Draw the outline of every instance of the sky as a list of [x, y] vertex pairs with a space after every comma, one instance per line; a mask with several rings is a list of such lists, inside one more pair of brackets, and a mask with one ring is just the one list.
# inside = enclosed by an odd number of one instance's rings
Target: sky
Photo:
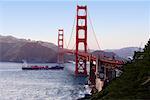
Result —
[[[0, 0], [0, 34], [5, 36], [10, 35], [14, 36], [18, 38], [22, 38], [34, 40], [38, 40], [50, 42], [55, 43], [57, 46], [57, 41], [58, 29], [63, 28], [64, 30], [65, 43], [65, 47], [67, 47], [70, 38], [71, 32], [72, 34], [71, 41], [68, 48], [73, 49], [75, 42], [75, 27], [74, 20], [76, 20], [76, 5], [87, 5], [88, 15], [88, 27], [87, 25], [88, 31], [88, 49], [116, 49], [126, 47], [135, 47], [144, 46], [147, 42], [150, 37], [150, 1], [148, 0], [90, 0]], [[98, 45], [95, 38], [95, 34], [99, 45]], [[93, 23], [90, 23], [90, 19], [91, 21]], [[93, 25], [93, 30], [92, 28]]]

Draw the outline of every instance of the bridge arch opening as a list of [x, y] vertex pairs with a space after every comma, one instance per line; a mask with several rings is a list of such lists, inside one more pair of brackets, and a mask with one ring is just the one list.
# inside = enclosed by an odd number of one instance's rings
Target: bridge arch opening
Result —
[[78, 19], [78, 26], [85, 26], [85, 20], [83, 19]]
[[79, 36], [80, 39], [84, 39], [85, 37], [85, 30], [81, 29], [82, 30], [78, 30]]
[[86, 16], [86, 11], [84, 9], [80, 9], [79, 11], [78, 9], [78, 15], [81, 16]]

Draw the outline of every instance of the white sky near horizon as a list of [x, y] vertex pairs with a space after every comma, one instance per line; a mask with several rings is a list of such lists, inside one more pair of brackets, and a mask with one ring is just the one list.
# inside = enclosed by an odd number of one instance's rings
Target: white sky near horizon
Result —
[[[150, 0], [133, 0], [129, 1], [129, 0], [125, 1], [125, 0], [121, 1], [117, 0], [105, 0], [107, 1], [102, 0], [98, 1], [99, 0], [78, 0], [78, 2], [69, 0], [33, 0], [29, 1], [21, 0], [23, 1], [15, 0], [0, 0], [0, 35], [11, 35], [18, 38], [23, 38], [28, 39], [45, 41], [50, 42], [57, 44], [57, 32], [59, 28], [64, 28], [65, 38], [65, 44], [68, 44], [69, 39], [71, 34], [72, 28], [76, 13], [76, 5], [77, 3], [81, 5], [87, 5], [89, 14], [92, 21], [96, 35], [101, 49], [113, 49], [132, 46], [134, 47], [138, 47], [142, 44], [143, 47], [150, 37]], [[88, 48], [93, 49], [99, 49], [96, 43], [92, 30], [92, 26], [88, 23]], [[75, 26], [73, 32], [73, 36], [69, 48], [73, 48], [75, 41]], [[89, 19], [89, 15], [88, 18]]]

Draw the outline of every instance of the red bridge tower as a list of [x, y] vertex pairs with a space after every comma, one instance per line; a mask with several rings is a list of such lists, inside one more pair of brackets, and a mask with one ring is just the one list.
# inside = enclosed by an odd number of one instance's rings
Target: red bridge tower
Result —
[[[86, 57], [85, 57], [78, 55], [79, 51], [79, 44], [82, 43], [84, 44], [84, 47], [83, 52], [87, 53], [87, 6], [77, 6], [77, 14], [76, 19], [77, 17], [76, 22], [77, 20], [76, 25], [76, 56], [75, 54], [76, 58], [76, 64], [75, 71], [75, 75], [82, 75], [86, 76], [87, 74], [86, 61]], [[83, 35], [82, 37], [80, 36]]]
[[63, 64], [64, 62], [64, 57], [63, 48], [63, 44], [64, 40], [63, 42], [64, 38], [64, 33], [63, 29], [59, 29], [58, 32], [58, 60], [57, 58], [58, 62], [57, 60], [58, 64]]

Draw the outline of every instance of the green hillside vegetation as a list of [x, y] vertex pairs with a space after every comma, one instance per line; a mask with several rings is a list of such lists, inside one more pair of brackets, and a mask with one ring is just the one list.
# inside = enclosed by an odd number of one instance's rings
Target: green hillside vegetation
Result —
[[93, 95], [91, 99], [93, 100], [114, 99], [114, 100], [119, 99], [127, 99], [127, 100], [131, 99], [135, 100], [136, 99], [142, 99], [150, 100], [150, 38], [148, 42], [145, 46], [145, 47], [142, 52], [135, 52], [133, 61], [131, 62], [129, 62], [123, 66], [123, 73], [120, 77], [115, 79], [105, 88], [100, 92], [94, 95]]

